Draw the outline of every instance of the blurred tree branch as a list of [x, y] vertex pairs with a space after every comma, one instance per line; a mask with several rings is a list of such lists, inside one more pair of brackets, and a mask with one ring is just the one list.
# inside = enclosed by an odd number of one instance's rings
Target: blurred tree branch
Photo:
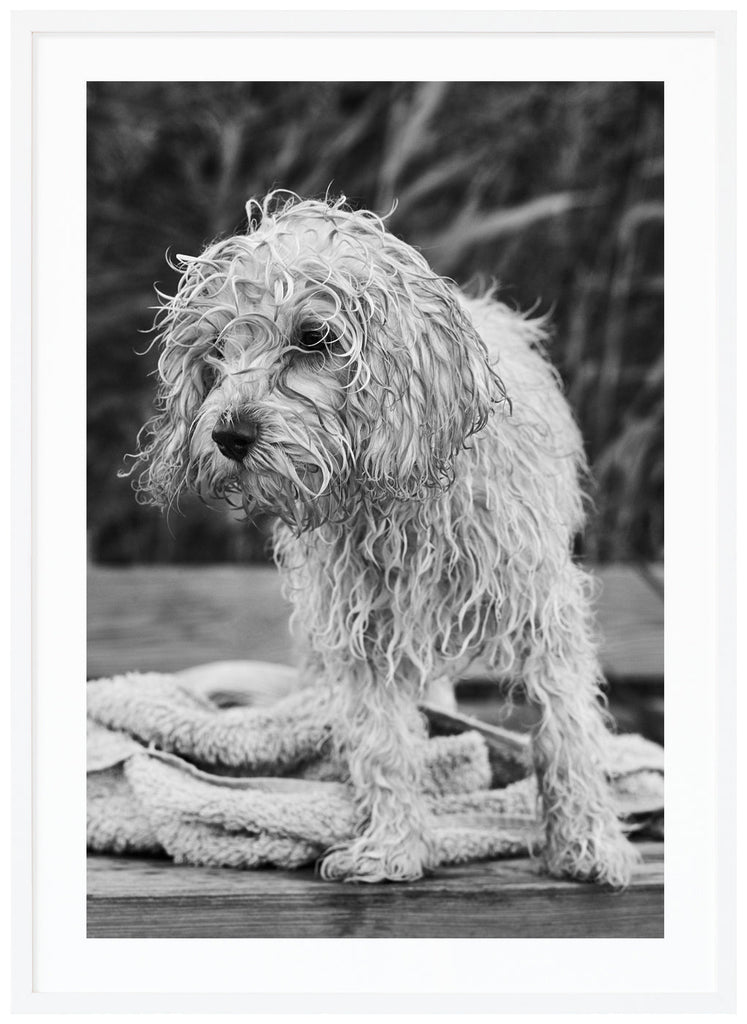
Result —
[[[299, 194], [305, 196], [316, 193], [336, 178], [335, 170], [340, 161], [349, 155], [361, 141], [367, 137], [376, 121], [381, 115], [381, 102], [379, 96], [374, 95], [357, 117], [347, 122], [319, 152], [319, 163], [315, 164], [309, 174], [303, 178], [299, 186]], [[339, 183], [344, 192], [344, 183]]]
[[424, 82], [417, 85], [408, 104], [402, 102], [393, 107], [390, 122], [390, 133], [380, 167], [377, 205], [382, 210], [392, 203], [400, 176], [413, 158], [428, 152], [430, 148], [429, 125], [445, 98], [449, 87], [448, 82]]
[[458, 216], [452, 224], [440, 233], [430, 236], [424, 244], [430, 250], [439, 251], [439, 264], [446, 273], [458, 265], [466, 250], [483, 243], [495, 241], [505, 236], [523, 232], [541, 221], [558, 217], [576, 209], [598, 205], [604, 202], [604, 195], [601, 191], [580, 193], [564, 192], [538, 197], [516, 207], [491, 211], [470, 211], [464, 215]]
[[464, 177], [475, 165], [475, 156], [472, 152], [468, 154], [458, 153], [452, 157], [425, 169], [421, 174], [401, 187], [398, 198], [398, 208], [400, 212], [404, 212], [434, 192]]

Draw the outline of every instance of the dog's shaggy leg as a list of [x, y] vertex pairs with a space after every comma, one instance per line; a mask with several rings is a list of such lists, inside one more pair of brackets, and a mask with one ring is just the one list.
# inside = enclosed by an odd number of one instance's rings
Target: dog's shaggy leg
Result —
[[325, 879], [363, 882], [410, 881], [422, 877], [429, 861], [421, 778], [425, 736], [424, 725], [417, 709], [414, 694], [405, 693], [401, 683], [388, 685], [375, 681], [364, 666], [341, 694], [342, 708], [341, 721], [342, 739], [359, 816], [360, 835], [349, 843], [331, 849], [324, 857], [319, 870]]
[[539, 610], [524, 673], [528, 696], [542, 710], [542, 718], [535, 732], [533, 748], [546, 825], [545, 865], [551, 874], [607, 884], [619, 889], [627, 886], [637, 854], [625, 836], [614, 810], [603, 770], [603, 752], [607, 736], [599, 689], [600, 673], [589, 626], [589, 603], [586, 593], [586, 574], [571, 564], [547, 595], [543, 606]]

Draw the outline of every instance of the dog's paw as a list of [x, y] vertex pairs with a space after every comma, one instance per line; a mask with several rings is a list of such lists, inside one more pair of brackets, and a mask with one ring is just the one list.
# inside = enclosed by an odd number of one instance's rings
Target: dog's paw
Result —
[[409, 882], [423, 877], [427, 864], [427, 847], [422, 841], [415, 840], [410, 843], [394, 846], [381, 844], [371, 838], [363, 836], [347, 844], [333, 848], [323, 858], [318, 869], [325, 880], [334, 881], [377, 883], [384, 881]]
[[570, 837], [566, 835], [550, 834], [543, 856], [544, 865], [548, 873], [555, 877], [566, 877], [581, 881], [595, 882], [619, 890], [626, 888], [630, 882], [634, 867], [640, 860], [640, 855], [615, 822], [614, 827], [603, 831], [592, 830], [586, 836]]

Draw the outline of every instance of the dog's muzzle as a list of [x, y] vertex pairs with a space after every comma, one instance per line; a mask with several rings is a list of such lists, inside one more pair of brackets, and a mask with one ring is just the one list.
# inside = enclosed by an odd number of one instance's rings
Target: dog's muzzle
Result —
[[258, 426], [256, 422], [248, 419], [228, 421], [222, 418], [216, 424], [212, 431], [212, 438], [222, 455], [238, 463], [243, 462], [258, 437]]

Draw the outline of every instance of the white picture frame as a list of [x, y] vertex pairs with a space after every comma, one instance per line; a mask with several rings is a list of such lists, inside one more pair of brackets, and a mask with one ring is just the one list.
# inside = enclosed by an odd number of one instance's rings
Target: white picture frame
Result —
[[[735, 1000], [734, 838], [735, 671], [733, 499], [735, 399], [735, 16], [723, 12], [366, 13], [362, 12], [19, 12], [13, 19], [13, 208], [12, 219], [13, 529], [13, 999], [16, 1012], [501, 1012], [730, 1010]], [[112, 941], [85, 939], [84, 811], [85, 500], [85, 81], [265, 76], [279, 66], [278, 79], [309, 78], [313, 60], [325, 46], [334, 54], [335, 77], [425, 78], [448, 61], [449, 77], [528, 79], [656, 78], [666, 82], [667, 571], [667, 841], [665, 938], [660, 940], [469, 940], [291, 940]]]

